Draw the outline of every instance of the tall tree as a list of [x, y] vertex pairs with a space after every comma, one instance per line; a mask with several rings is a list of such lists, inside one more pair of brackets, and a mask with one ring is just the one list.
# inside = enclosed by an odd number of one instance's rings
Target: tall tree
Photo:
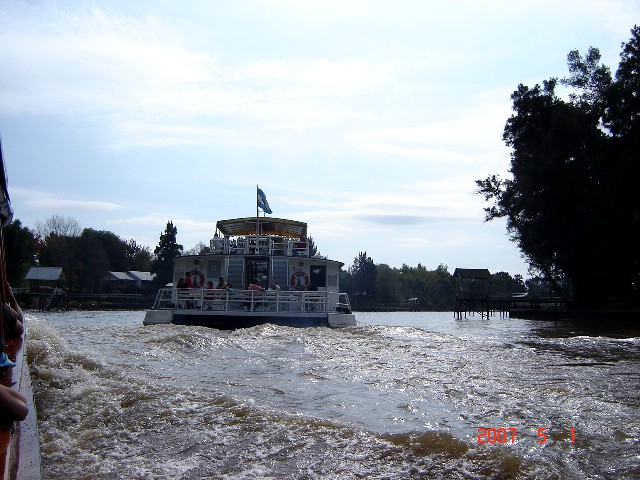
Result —
[[352, 278], [352, 286], [354, 293], [360, 296], [364, 299], [365, 302], [371, 303], [375, 299], [376, 293], [376, 277], [377, 269], [372, 259], [368, 257], [366, 252], [360, 252], [358, 256], [354, 259], [353, 265], [349, 268], [349, 272]]
[[154, 250], [155, 258], [151, 266], [151, 273], [155, 274], [155, 283], [159, 285], [164, 285], [173, 281], [173, 274], [174, 260], [183, 252], [183, 246], [177, 243], [177, 229], [170, 220], [168, 221], [164, 233], [160, 235], [159, 245]]
[[308, 235], [307, 239], [309, 247], [309, 255], [310, 257], [317, 256], [321, 255], [312, 237]]
[[478, 190], [492, 206], [485, 209], [486, 221], [505, 216], [509, 233], [527, 259], [533, 272], [538, 272], [557, 290], [571, 291], [580, 306], [603, 305], [612, 300], [629, 302], [637, 299], [638, 257], [638, 223], [640, 216], [637, 191], [634, 186], [638, 179], [638, 130], [631, 128], [638, 123], [638, 44], [640, 31], [635, 27], [631, 42], [623, 47], [623, 60], [614, 83], [608, 68], [600, 64], [599, 50], [591, 48], [584, 58], [576, 51], [569, 53], [568, 60], [570, 76], [561, 82], [573, 90], [567, 102], [554, 93], [558, 82], [554, 77], [531, 89], [521, 84], [512, 96], [514, 113], [506, 122], [503, 139], [511, 149], [511, 179], [502, 179], [495, 175], [477, 181]]

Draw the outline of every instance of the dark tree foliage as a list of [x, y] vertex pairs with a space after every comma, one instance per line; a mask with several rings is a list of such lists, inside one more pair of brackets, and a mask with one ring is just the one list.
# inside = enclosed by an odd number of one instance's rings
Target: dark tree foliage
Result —
[[22, 228], [20, 220], [14, 220], [3, 227], [5, 253], [6, 257], [6, 264], [7, 278], [12, 287], [20, 287], [28, 271], [34, 260], [35, 251], [35, 241], [33, 233], [27, 228]]
[[503, 296], [505, 297], [510, 296], [515, 293], [525, 293], [527, 290], [524, 279], [521, 275], [517, 274], [512, 277], [508, 272], [498, 272], [493, 274], [492, 274], [488, 281], [487, 290], [492, 296]]
[[[97, 288], [101, 286], [102, 280], [110, 270], [119, 271], [122, 269], [110, 268], [109, 256], [107, 250], [110, 246], [104, 232], [100, 232], [90, 229], [84, 229], [77, 241], [78, 247], [76, 254], [79, 260], [78, 284], [77, 291], [84, 293], [95, 293]], [[115, 259], [114, 264], [118, 264], [120, 259]]]
[[639, 89], [638, 79], [640, 30], [635, 26], [630, 43], [623, 45], [622, 60], [614, 81], [608, 68], [600, 64], [600, 53], [592, 47], [583, 59], [576, 50], [568, 54], [569, 77], [560, 82], [573, 90], [567, 102], [556, 94], [557, 80], [553, 78], [531, 88], [521, 84], [512, 96], [514, 113], [507, 121], [503, 137], [506, 144], [512, 148], [510, 173], [513, 179], [502, 179], [494, 175], [477, 182], [478, 192], [494, 204], [485, 209], [487, 221], [502, 217], [506, 218], [508, 232], [528, 261], [532, 272], [541, 274], [542, 278], [557, 291], [571, 295], [579, 306], [601, 306], [613, 302], [634, 303], [638, 298], [640, 205], [637, 184], [638, 179]]
[[79, 251], [79, 237], [75, 236], [69, 236], [52, 233], [43, 239], [38, 257], [39, 265], [43, 267], [58, 267], [62, 268], [67, 287], [71, 293], [82, 292], [81, 280], [81, 267]]
[[138, 245], [136, 241], [131, 239], [126, 242], [126, 253], [129, 270], [147, 272], [145, 271], [150, 271], [152, 258], [152, 255], [149, 247]]
[[154, 250], [155, 258], [151, 266], [151, 273], [155, 274], [155, 283], [158, 285], [165, 285], [173, 281], [173, 272], [174, 260], [183, 252], [183, 246], [177, 243], [177, 229], [170, 220], [166, 226], [165, 232], [161, 234], [158, 246]]
[[[416, 268], [404, 265], [400, 269], [392, 268], [385, 264], [373, 265], [375, 269], [375, 295], [363, 295], [363, 291], [358, 286], [354, 274], [357, 270], [355, 265], [369, 264], [365, 253], [358, 256], [354, 261], [354, 265], [346, 271], [341, 271], [340, 285], [342, 290], [348, 293], [355, 308], [379, 308], [386, 309], [405, 308], [409, 307], [409, 299], [417, 298], [417, 308], [421, 310], [434, 311], [450, 311], [455, 307], [456, 282], [446, 265], [440, 265], [434, 270], [429, 270], [419, 263]], [[522, 293], [527, 290], [522, 276], [518, 275], [512, 276], [505, 272], [499, 272], [491, 275], [487, 287], [487, 291], [490, 296], [503, 296], [507, 297], [515, 293]]]
[[309, 256], [312, 257], [317, 255], [321, 255], [312, 237], [310, 236], [306, 238], [309, 246]]
[[419, 307], [422, 309], [435, 311], [452, 309], [455, 301], [455, 284], [450, 273], [448, 271], [448, 267], [444, 265], [439, 265], [436, 270], [429, 270], [419, 263], [416, 267], [410, 267], [404, 264], [398, 272], [398, 282], [400, 286], [401, 298], [400, 303], [406, 303], [409, 298], [417, 298]]
[[371, 258], [367, 256], [366, 252], [360, 252], [358, 256], [354, 259], [353, 265], [349, 269], [349, 273], [351, 277], [351, 287], [353, 292], [365, 303], [369, 304], [373, 303], [376, 295], [376, 266]]
[[[87, 227], [78, 235], [69, 235], [58, 233], [59, 229], [50, 230], [46, 237], [38, 243], [34, 241], [39, 250], [37, 255], [39, 266], [61, 267], [66, 281], [66, 287], [73, 293], [96, 293], [102, 291], [106, 274], [110, 271], [150, 271], [151, 251], [146, 247], [138, 246], [134, 240], [125, 241], [112, 232], [95, 230]], [[66, 219], [72, 223], [74, 219]]]

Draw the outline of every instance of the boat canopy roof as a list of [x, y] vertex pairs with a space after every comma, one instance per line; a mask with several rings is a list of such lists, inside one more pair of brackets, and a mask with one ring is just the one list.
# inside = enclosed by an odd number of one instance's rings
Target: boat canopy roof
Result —
[[[307, 238], [307, 225], [305, 222], [269, 217], [258, 217], [259, 228], [258, 235], [274, 235], [286, 237], [303, 238]], [[252, 235], [256, 235], [256, 217], [243, 218], [224, 220], [219, 220], [216, 225], [217, 229], [226, 237], [233, 236]]]

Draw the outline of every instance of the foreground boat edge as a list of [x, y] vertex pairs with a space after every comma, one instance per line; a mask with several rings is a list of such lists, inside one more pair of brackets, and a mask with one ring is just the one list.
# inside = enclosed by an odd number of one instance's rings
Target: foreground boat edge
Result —
[[27, 418], [21, 422], [15, 422], [13, 427], [7, 427], [0, 429], [0, 470], [3, 479], [18, 480], [37, 480], [42, 479], [40, 442], [36, 410], [30, 373], [27, 360], [26, 340], [22, 338], [6, 339], [6, 353], [16, 366], [3, 369], [0, 374], [2, 378], [2, 384], [20, 392], [26, 397], [29, 410]]

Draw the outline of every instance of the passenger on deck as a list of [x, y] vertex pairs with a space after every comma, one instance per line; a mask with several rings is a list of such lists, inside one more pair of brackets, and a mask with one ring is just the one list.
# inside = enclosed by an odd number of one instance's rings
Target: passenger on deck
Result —
[[2, 304], [2, 312], [4, 328], [4, 337], [15, 337], [20, 336], [24, 333], [23, 318], [24, 318], [23, 313], [13, 293], [9, 284], [7, 282], [8, 303]]
[[180, 277], [177, 282], [176, 284], [176, 288], [179, 289], [183, 289], [188, 288], [184, 277]]
[[217, 251], [219, 251], [223, 249], [223, 245], [222, 241], [219, 236], [217, 232], [216, 232], [213, 239], [214, 250]]
[[254, 279], [252, 283], [248, 285], [248, 290], [252, 290], [264, 292], [265, 290], [264, 288], [260, 286], [258, 279]]
[[228, 284], [224, 282], [224, 278], [223, 277], [219, 277], [219, 281], [216, 287], [216, 289], [225, 289], [229, 287], [229, 285]]
[[278, 291], [280, 290], [280, 286], [275, 283], [277, 282], [271, 282], [269, 289], [271, 291]]
[[[0, 385], [0, 427], [5, 426], [10, 426], [16, 421], [20, 421], [25, 419], [29, 411], [27, 404], [27, 399], [20, 393], [4, 385]], [[7, 282], [6, 287], [8, 298], [8, 303], [2, 303], [2, 311], [4, 331], [4, 337], [16, 337], [24, 334], [23, 317], [23, 313], [13, 294], [10, 286]], [[4, 339], [2, 339], [2, 344], [4, 347]], [[6, 354], [2, 353], [3, 357]]]
[[27, 404], [27, 399], [20, 393], [10, 388], [0, 384], [0, 426], [11, 426], [16, 421], [21, 421], [25, 419], [29, 411]]
[[210, 281], [207, 281], [206, 285], [206, 289], [214, 289], [213, 282], [209, 280]]
[[185, 272], [185, 288], [193, 288], [193, 285], [190, 272]]

